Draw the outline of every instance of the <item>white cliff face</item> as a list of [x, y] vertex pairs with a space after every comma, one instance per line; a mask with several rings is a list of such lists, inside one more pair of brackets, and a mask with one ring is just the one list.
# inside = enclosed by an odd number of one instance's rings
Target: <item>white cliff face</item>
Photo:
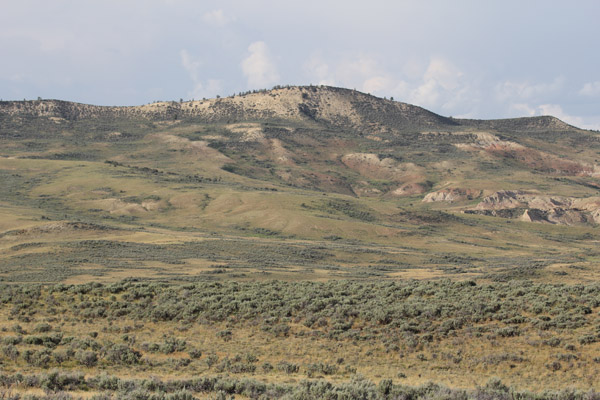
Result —
[[486, 197], [474, 208], [478, 210], [490, 210], [505, 209], [526, 207], [527, 202], [525, 193], [520, 191], [505, 191], [503, 190]]
[[474, 212], [493, 215], [502, 215], [501, 210], [520, 209], [525, 209], [519, 219], [523, 221], [568, 225], [593, 224], [600, 223], [600, 197], [576, 198], [560, 196], [549, 196], [521, 191], [513, 191], [503, 190], [486, 197], [470, 211]]
[[438, 202], [454, 202], [467, 201], [475, 199], [480, 197], [483, 195], [483, 191], [474, 189], [454, 188], [448, 188], [437, 191], [429, 193], [424, 197], [422, 201], [427, 203]]

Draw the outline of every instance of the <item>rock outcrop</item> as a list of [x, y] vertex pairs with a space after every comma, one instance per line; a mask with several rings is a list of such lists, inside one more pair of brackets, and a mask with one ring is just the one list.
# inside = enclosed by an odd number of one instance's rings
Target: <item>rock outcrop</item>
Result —
[[542, 195], [532, 192], [503, 190], [486, 197], [473, 208], [464, 212], [511, 218], [517, 218], [522, 221], [569, 225], [594, 224], [600, 223], [600, 197], [580, 198], [557, 196]]
[[427, 203], [436, 202], [448, 202], [452, 203], [454, 202], [469, 201], [480, 197], [484, 194], [482, 190], [459, 188], [447, 188], [429, 193], [424, 197], [422, 201]]

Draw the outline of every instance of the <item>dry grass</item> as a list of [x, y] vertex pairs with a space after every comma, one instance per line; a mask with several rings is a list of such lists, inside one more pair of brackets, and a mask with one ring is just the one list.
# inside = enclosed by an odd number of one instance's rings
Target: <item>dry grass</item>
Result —
[[[286, 323], [278, 318], [274, 323], [266, 311], [247, 321], [235, 311], [217, 321], [206, 320], [209, 315], [188, 321], [176, 319], [159, 321], [151, 317], [86, 317], [86, 309], [94, 310], [93, 302], [104, 301], [106, 313], [113, 313], [111, 303], [126, 299], [130, 293], [143, 293], [147, 285], [126, 285], [124, 290], [112, 296], [110, 286], [77, 295], [87, 285], [76, 286], [48, 295], [44, 290], [29, 308], [18, 308], [20, 292], [14, 292], [0, 313], [0, 342], [4, 344], [0, 360], [6, 373], [37, 373], [60, 367], [62, 371], [81, 371], [91, 376], [104, 372], [127, 379], [159, 375], [164, 378], [179, 379], [222, 373], [269, 382], [288, 383], [318, 377], [339, 383], [347, 381], [357, 373], [375, 382], [386, 379], [413, 386], [432, 381], [454, 388], [471, 388], [482, 386], [493, 377], [500, 377], [504, 383], [520, 389], [538, 391], [570, 387], [584, 390], [595, 388], [600, 379], [600, 347], [595, 329], [600, 308], [595, 305], [583, 314], [584, 322], [575, 328], [541, 328], [535, 325], [540, 315], [514, 307], [508, 295], [491, 319], [468, 323], [446, 334], [440, 334], [442, 325], [455, 317], [433, 316], [430, 323], [439, 328], [430, 331], [434, 336], [395, 330], [406, 321], [391, 314], [391, 323], [375, 324], [362, 317], [353, 319], [352, 328], [362, 336], [358, 338], [345, 338], [334, 331], [337, 322], [331, 317], [323, 317], [311, 326], [306, 323], [311, 314], [304, 309], [292, 314]], [[45, 345], [28, 344], [28, 338], [61, 333], [63, 340], [56, 346], [51, 346], [49, 351], [60, 353], [72, 347], [69, 337], [97, 342], [98, 366], [86, 368], [71, 357], [59, 365], [53, 358], [42, 367], [24, 359], [27, 350], [42, 351]], [[121, 366], [102, 355], [114, 344], [123, 344], [141, 353], [141, 362]], [[580, 292], [567, 287], [544, 287], [541, 292], [559, 299], [570, 293], [571, 301], [583, 306], [593, 300], [583, 293], [595, 293], [592, 286]], [[266, 296], [306, 290], [306, 281], [279, 288], [281, 283], [273, 282], [262, 286]], [[564, 311], [558, 304], [542, 313], [555, 321], [575, 317], [579, 306]], [[311, 299], [315, 303], [329, 298], [330, 285], [310, 285], [317, 290]], [[237, 291], [239, 298], [249, 300], [258, 295], [253, 284], [242, 284]], [[460, 287], [448, 282], [435, 285], [439, 291], [449, 291], [449, 297], [463, 296]], [[5, 348], [15, 335], [21, 338], [17, 346], [20, 355], [15, 359], [8, 357]], [[178, 299], [194, 286], [164, 286], [160, 291], [172, 291]], [[173, 339], [186, 341], [180, 350], [162, 351], [163, 345]], [[288, 374], [276, 368], [284, 362], [297, 365], [299, 370]], [[514, 313], [525, 322], [500, 322], [503, 313]], [[521, 285], [517, 291], [526, 297], [539, 290], [535, 286]], [[311, 365], [326, 365], [333, 373], [310, 372]], [[503, 294], [509, 286], [491, 287], [490, 293]], [[235, 366], [254, 365], [252, 372], [237, 371]], [[148, 312], [161, 306], [160, 301], [148, 303]], [[438, 296], [426, 307], [442, 307]], [[412, 286], [415, 293], [433, 286]], [[185, 303], [203, 300], [195, 295], [186, 299]], [[265, 362], [273, 366], [271, 370], [262, 369]], [[201, 350], [201, 356], [193, 355], [193, 350]], [[372, 291], [388, 290], [385, 285]], [[47, 330], [40, 331], [43, 324], [48, 324]], [[126, 300], [135, 304], [144, 300]], [[9, 287], [4, 287], [4, 294], [9, 293]], [[246, 310], [240, 301], [239, 310]], [[427, 318], [427, 311], [418, 318]], [[217, 357], [210, 365], [208, 359]]]

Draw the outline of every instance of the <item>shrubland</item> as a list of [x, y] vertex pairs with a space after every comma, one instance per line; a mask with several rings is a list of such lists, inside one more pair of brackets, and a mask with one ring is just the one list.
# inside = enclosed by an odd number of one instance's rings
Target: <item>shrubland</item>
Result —
[[358, 376], [374, 391], [377, 384], [412, 386], [434, 382], [456, 388], [482, 387], [495, 376], [513, 390], [588, 389], [598, 380], [600, 285], [565, 285], [524, 282], [478, 284], [473, 281], [417, 281], [383, 282], [361, 281], [299, 282], [272, 281], [256, 282], [211, 282], [180, 284], [129, 280], [111, 284], [53, 285], [6, 285], [1, 287], [1, 362], [7, 379], [14, 379], [15, 374], [79, 373], [86, 377], [111, 374], [122, 380], [126, 377], [168, 376], [180, 381], [200, 376], [215, 379], [252, 380], [263, 386], [290, 383], [281, 396], [324, 380], [330, 391]]

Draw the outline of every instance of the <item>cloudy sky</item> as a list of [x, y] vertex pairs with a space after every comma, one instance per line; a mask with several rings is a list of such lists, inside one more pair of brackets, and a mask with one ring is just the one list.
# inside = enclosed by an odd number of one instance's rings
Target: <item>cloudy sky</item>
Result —
[[336, 0], [23, 0], [4, 3], [0, 15], [0, 99], [55, 98], [102, 105], [137, 105], [159, 100], [197, 99], [286, 84], [322, 84], [346, 87], [419, 105], [446, 116], [477, 118], [498, 118], [550, 114], [584, 128], [600, 129], [600, 22], [600, 1], [506, 0], [499, 1], [463, 0], [444, 1]]

